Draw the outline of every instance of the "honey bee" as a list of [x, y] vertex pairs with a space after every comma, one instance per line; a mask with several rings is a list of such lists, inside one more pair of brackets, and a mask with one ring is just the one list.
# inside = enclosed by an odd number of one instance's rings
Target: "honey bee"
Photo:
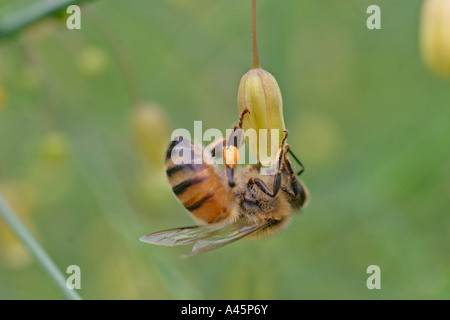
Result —
[[[260, 238], [280, 232], [289, 224], [293, 213], [306, 205], [308, 200], [308, 191], [301, 181], [295, 177], [304, 171], [304, 167], [293, 154], [286, 143], [288, 133], [286, 129], [278, 151], [272, 175], [261, 175], [259, 165], [236, 166], [239, 157], [238, 148], [245, 140], [237, 133], [242, 131], [242, 121], [248, 110], [244, 110], [241, 114], [238, 124], [233, 127], [233, 135], [228, 139], [219, 140], [206, 150], [180, 137], [173, 140], [167, 149], [165, 163], [168, 180], [175, 195], [199, 225], [171, 229], [152, 233], [141, 237], [141, 241], [152, 244], [168, 246], [175, 246], [193, 244], [192, 251], [183, 257], [191, 256], [221, 247], [247, 236], [251, 238]], [[294, 158], [302, 167], [296, 175], [287, 153], [292, 154]], [[219, 156], [225, 159], [225, 172], [214, 162]]]

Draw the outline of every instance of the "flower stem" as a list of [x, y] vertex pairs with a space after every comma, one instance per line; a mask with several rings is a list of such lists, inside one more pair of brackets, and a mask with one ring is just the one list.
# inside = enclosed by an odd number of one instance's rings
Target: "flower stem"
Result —
[[46, 272], [48, 275], [54, 282], [58, 288], [67, 299], [76, 300], [81, 300], [81, 298], [75, 291], [68, 288], [66, 283], [66, 279], [64, 276], [50, 257], [33, 236], [22, 222], [15, 212], [13, 211], [0, 192], [0, 214], [17, 236], [29, 250], [33, 255], [36, 260]]
[[42, 0], [36, 2], [22, 10], [17, 13], [9, 15], [4, 18], [0, 21], [0, 39], [9, 36], [11, 36], [35, 22], [42, 19], [47, 17], [57, 12], [62, 10], [70, 5], [80, 3], [88, 0], [62, 0], [58, 1], [46, 0]]
[[252, 0], [252, 69], [255, 69], [260, 67], [259, 57], [258, 53], [257, 40], [256, 19], [256, 0]]

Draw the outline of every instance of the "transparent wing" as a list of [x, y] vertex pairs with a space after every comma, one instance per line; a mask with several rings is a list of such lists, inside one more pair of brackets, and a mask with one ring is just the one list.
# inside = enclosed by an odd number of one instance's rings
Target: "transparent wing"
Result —
[[186, 227], [172, 229], [156, 232], [143, 236], [139, 239], [140, 241], [156, 245], [173, 246], [186, 245], [208, 236], [210, 233], [215, 231], [215, 229], [205, 227], [197, 226], [192, 226]]
[[242, 238], [269, 225], [270, 220], [262, 224], [251, 225], [247, 226], [235, 224], [219, 229], [215, 229], [207, 227], [197, 226], [185, 227], [166, 230], [149, 234], [141, 237], [140, 241], [156, 245], [173, 246], [186, 245], [194, 243], [193, 250], [189, 253], [182, 256], [184, 257], [188, 257], [219, 248]]
[[183, 255], [183, 257], [189, 257], [212, 250], [216, 249], [231, 243], [240, 239], [269, 225], [270, 224], [270, 220], [262, 224], [258, 224], [246, 226], [238, 225], [237, 224], [228, 226], [222, 229], [213, 231], [207, 236], [196, 241], [194, 245], [191, 253]]

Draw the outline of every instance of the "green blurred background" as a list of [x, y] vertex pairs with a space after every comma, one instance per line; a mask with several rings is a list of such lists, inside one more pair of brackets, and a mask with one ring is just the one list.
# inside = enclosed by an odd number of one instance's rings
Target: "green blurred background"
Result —
[[[261, 65], [277, 77], [283, 96], [286, 125], [290, 132], [289, 142], [308, 170], [301, 176], [311, 194], [310, 204], [282, 234], [260, 241], [245, 240], [190, 259], [179, 259], [189, 248], [169, 248], [148, 245], [137, 241], [141, 235], [160, 230], [194, 224], [182, 206], [177, 202], [165, 177], [162, 158], [173, 128], [193, 129], [193, 120], [203, 120], [203, 128], [228, 128], [238, 119], [237, 92], [240, 78], [250, 67], [250, 0], [160, 0], [108, 1], [100, 0], [82, 5], [82, 30], [67, 30], [65, 12], [33, 25], [13, 37], [0, 39], [0, 190], [63, 272], [73, 263], [81, 267], [81, 296], [86, 299], [450, 299], [450, 80], [436, 77], [423, 66], [418, 45], [421, 1], [311, 0], [258, 1], [258, 31]], [[0, 219], [0, 299], [59, 299], [63, 296]], [[0, 21], [35, 1], [0, 0]], [[381, 7], [382, 30], [366, 29], [367, 7], [374, 3]], [[369, 290], [366, 286], [368, 265], [381, 267], [381, 290]], [[157, 133], [158, 141], [146, 138]]]

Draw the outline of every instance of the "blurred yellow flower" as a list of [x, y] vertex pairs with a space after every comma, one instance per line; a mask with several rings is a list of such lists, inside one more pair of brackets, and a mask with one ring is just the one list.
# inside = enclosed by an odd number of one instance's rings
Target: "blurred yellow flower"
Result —
[[[36, 200], [36, 196], [34, 188], [29, 183], [21, 181], [12, 181], [0, 184], [0, 190], [9, 204], [24, 222], [28, 225], [31, 223], [28, 218], [32, 207]], [[24, 246], [17, 238], [0, 217], [0, 255], [6, 266], [12, 269], [23, 268], [29, 265], [32, 260], [28, 251]]]
[[70, 143], [67, 137], [63, 133], [56, 131], [47, 133], [42, 139], [40, 148], [41, 150], [41, 154], [45, 160], [52, 162], [58, 162], [63, 160], [67, 157], [70, 152]]
[[4, 107], [5, 109], [6, 93], [4, 87], [0, 84], [0, 109], [1, 111]]
[[104, 73], [106, 69], [107, 65], [107, 57], [104, 51], [100, 48], [91, 46], [87, 46], [81, 50], [78, 54], [76, 58], [79, 71], [83, 74], [87, 76], [98, 76]]
[[425, 0], [423, 4], [422, 10], [420, 32], [420, 43], [422, 56], [426, 65], [434, 72], [443, 76], [450, 76], [450, 0]]
[[170, 139], [170, 127], [167, 115], [164, 109], [154, 102], [143, 102], [133, 108], [130, 118], [132, 134], [135, 145], [138, 151], [142, 156], [148, 165], [153, 168], [163, 168], [164, 164], [163, 160], [163, 156]]

